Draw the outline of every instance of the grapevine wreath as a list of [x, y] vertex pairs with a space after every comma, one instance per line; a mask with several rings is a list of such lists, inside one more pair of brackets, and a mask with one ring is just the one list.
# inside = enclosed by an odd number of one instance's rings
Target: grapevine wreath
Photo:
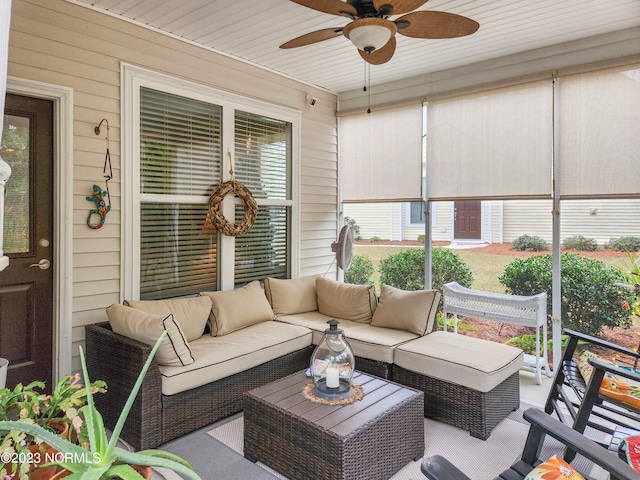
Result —
[[[226, 236], [239, 236], [244, 234], [252, 227], [256, 220], [258, 212], [258, 206], [250, 190], [241, 182], [234, 180], [229, 180], [218, 185], [213, 192], [209, 200], [209, 209], [211, 220], [216, 229]], [[225, 196], [230, 193], [236, 194], [242, 200], [244, 207], [244, 215], [242, 221], [238, 224], [230, 223], [224, 216], [222, 212], [222, 202]]]

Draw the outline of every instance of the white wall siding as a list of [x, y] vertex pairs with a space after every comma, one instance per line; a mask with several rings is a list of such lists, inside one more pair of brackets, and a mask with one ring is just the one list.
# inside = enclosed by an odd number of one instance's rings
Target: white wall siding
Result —
[[[79, 368], [77, 348], [84, 341], [84, 324], [105, 320], [104, 308], [120, 300], [120, 164], [128, 159], [121, 159], [120, 64], [125, 62], [250, 98], [302, 111], [300, 180], [301, 226], [300, 275], [325, 273], [333, 258], [330, 245], [335, 238], [337, 226], [337, 123], [335, 115], [337, 104], [335, 95], [245, 63], [100, 13], [60, 0], [13, 0], [8, 71], [9, 76], [74, 88], [73, 123], [73, 212], [59, 212], [73, 217], [73, 258], [73, 314], [72, 319], [73, 369]], [[110, 149], [114, 178], [109, 183], [112, 207], [102, 230], [92, 230], [85, 225], [91, 204], [85, 199], [94, 184], [102, 184], [105, 147], [104, 132], [97, 137], [93, 130], [102, 118], [107, 118], [110, 126]], [[305, 97], [308, 93], [319, 99], [314, 109], [307, 109]]]
[[618, 238], [624, 236], [640, 237], [640, 200], [563, 200], [561, 204], [561, 239], [579, 235], [595, 239], [599, 245], [605, 244], [612, 238]]

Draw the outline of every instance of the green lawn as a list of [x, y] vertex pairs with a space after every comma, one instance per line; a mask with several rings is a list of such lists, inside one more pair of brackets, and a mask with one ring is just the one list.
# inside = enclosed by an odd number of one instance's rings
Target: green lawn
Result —
[[[483, 253], [481, 248], [476, 249], [460, 249], [454, 250], [465, 262], [471, 268], [474, 279], [472, 286], [474, 289], [498, 293], [505, 293], [504, 286], [498, 282], [498, 278], [503, 272], [506, 265], [515, 259], [515, 256], [502, 255]], [[385, 246], [378, 246], [356, 245], [354, 251], [356, 255], [364, 255], [369, 256], [372, 260], [374, 265], [375, 271], [373, 278], [374, 284], [379, 288], [379, 277], [378, 268], [380, 260], [407, 248], [415, 248], [417, 247]], [[616, 261], [616, 258], [602, 260], [609, 266]], [[624, 258], [625, 254], [621, 253], [619, 258]]]

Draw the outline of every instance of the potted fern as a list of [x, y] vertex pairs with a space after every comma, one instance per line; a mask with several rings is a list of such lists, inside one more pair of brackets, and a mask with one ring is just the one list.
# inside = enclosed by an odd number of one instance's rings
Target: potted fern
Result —
[[[156, 342], [131, 392], [110, 438], [108, 438], [102, 417], [94, 405], [91, 389], [87, 389], [86, 405], [78, 409], [78, 415], [84, 419], [88, 441], [85, 448], [51, 432], [30, 420], [0, 421], [0, 432], [17, 431], [33, 436], [55, 448], [58, 453], [50, 458], [45, 458], [47, 464], [57, 465], [67, 470], [74, 479], [87, 480], [118, 478], [125, 480], [140, 480], [140, 475], [133, 466], [161, 467], [171, 469], [177, 473], [196, 480], [201, 479], [186, 461], [175, 455], [159, 450], [149, 450], [137, 452], [130, 452], [117, 446], [118, 439], [133, 403], [152, 360], [167, 332], [165, 331]], [[90, 385], [84, 352], [80, 347], [81, 363], [85, 384]]]

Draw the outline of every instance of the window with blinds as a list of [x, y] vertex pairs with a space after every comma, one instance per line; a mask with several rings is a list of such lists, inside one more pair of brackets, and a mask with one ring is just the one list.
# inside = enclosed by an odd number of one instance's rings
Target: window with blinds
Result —
[[[284, 121], [141, 86], [140, 91], [140, 299], [149, 299], [182, 296], [220, 289], [221, 269], [230, 262], [218, 262], [218, 253], [226, 255], [234, 254], [232, 281], [238, 286], [268, 277], [287, 278], [290, 273], [290, 234], [292, 185], [291, 122]], [[220, 237], [211, 225], [205, 225], [208, 208], [208, 199], [213, 187], [220, 183], [229, 167], [225, 153], [228, 149], [232, 152], [234, 175], [250, 189], [259, 204], [259, 213], [255, 224], [246, 234], [238, 237]], [[234, 124], [234, 144], [228, 147], [223, 144], [223, 126], [231, 120]], [[235, 203], [235, 223], [240, 223], [245, 210], [239, 199], [230, 195], [223, 201]]]
[[244, 183], [257, 199], [291, 199], [290, 191], [291, 123], [240, 111], [235, 111], [235, 171], [236, 179]]
[[140, 292], [141, 299], [151, 299], [181, 296], [204, 291], [217, 290], [216, 237], [203, 229], [203, 220], [206, 216], [206, 205], [143, 203], [141, 207], [141, 223], [140, 227], [141, 239]]
[[219, 182], [221, 177], [222, 139], [222, 107], [208, 103], [143, 87], [140, 92], [140, 167], [141, 193], [148, 194], [204, 195], [212, 184]]
[[[255, 225], [244, 235], [236, 238], [235, 247], [235, 272], [234, 281], [236, 288], [254, 280], [261, 280], [269, 277], [282, 279], [287, 278], [289, 272], [288, 247], [290, 207], [281, 206], [260, 207]], [[236, 222], [240, 221], [244, 213], [243, 206], [236, 206]]]

